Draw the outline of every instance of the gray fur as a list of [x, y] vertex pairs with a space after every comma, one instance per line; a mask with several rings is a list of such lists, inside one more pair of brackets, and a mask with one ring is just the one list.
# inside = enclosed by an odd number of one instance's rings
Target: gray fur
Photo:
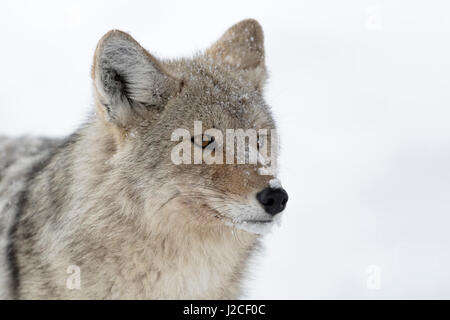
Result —
[[[119, 31], [111, 31], [98, 43], [92, 71], [97, 111], [82, 128], [65, 141], [40, 139], [0, 139], [0, 297], [26, 299], [70, 298], [95, 299], [158, 299], [177, 298], [200, 299], [238, 298], [241, 291], [240, 284], [248, 257], [258, 243], [258, 235], [232, 227], [227, 219], [227, 206], [255, 206], [263, 219], [268, 217], [256, 203], [255, 193], [267, 186], [271, 176], [259, 176], [258, 165], [174, 165], [170, 159], [170, 151], [176, 143], [170, 141], [171, 132], [178, 128], [193, 129], [194, 120], [202, 120], [205, 128], [216, 128], [224, 131], [228, 128], [274, 128], [272, 117], [262, 95], [265, 72], [262, 29], [255, 20], [246, 20], [234, 26], [211, 48], [191, 59], [160, 61], [152, 56], [128, 35]], [[81, 271], [81, 290], [67, 288], [67, 268], [71, 265], [79, 266]]]
[[[59, 141], [42, 138], [33, 138], [29, 137], [15, 138], [0, 137], [0, 246], [0, 299], [11, 298], [15, 297], [16, 277], [16, 267], [11, 250], [13, 251], [11, 237], [13, 235], [18, 212], [20, 211], [25, 194], [28, 187], [29, 177], [34, 174], [34, 170], [38, 170], [39, 165], [45, 161]], [[4, 290], [9, 287], [11, 290]]]

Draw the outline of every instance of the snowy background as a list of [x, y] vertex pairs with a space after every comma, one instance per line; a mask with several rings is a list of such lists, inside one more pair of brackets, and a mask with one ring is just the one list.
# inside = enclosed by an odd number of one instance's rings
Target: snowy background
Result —
[[281, 179], [291, 198], [282, 225], [266, 238], [266, 249], [249, 270], [246, 298], [290, 299], [314, 298], [450, 298], [450, 1], [368, 1], [364, 0], [252, 1], [4, 1], [0, 5], [0, 133], [12, 135], [37, 134], [56, 136], [69, 134], [83, 121], [92, 105], [90, 70], [93, 52], [99, 38], [110, 29], [117, 28], [129, 32], [151, 52], [161, 57], [188, 56], [212, 43], [232, 24], [250, 16], [259, 20], [265, 30], [267, 61], [271, 76], [266, 93], [280, 127], [282, 140]]

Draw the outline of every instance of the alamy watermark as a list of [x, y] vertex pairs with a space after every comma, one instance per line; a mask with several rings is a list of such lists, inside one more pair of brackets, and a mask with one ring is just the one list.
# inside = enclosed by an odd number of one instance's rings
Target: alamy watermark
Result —
[[194, 121], [193, 137], [188, 129], [180, 128], [173, 131], [171, 137], [171, 141], [180, 142], [172, 148], [171, 157], [172, 162], [177, 165], [184, 164], [206, 164], [210, 165], [215, 164], [246, 164], [261, 165], [257, 172], [262, 175], [275, 175], [276, 171], [277, 161], [276, 156], [278, 152], [278, 136], [275, 129], [226, 129], [225, 134], [220, 130], [212, 128], [203, 131], [203, 126], [201, 121]]
[[381, 30], [382, 28], [382, 10], [380, 5], [376, 4], [372, 5], [371, 5], [366, 8], [366, 19], [365, 24], [367, 29], [370, 30]]
[[67, 289], [72, 290], [80, 290], [81, 288], [81, 270], [79, 266], [75, 265], [68, 265], [66, 273], [70, 275], [67, 277], [66, 284]]
[[367, 289], [372, 290], [380, 290], [381, 288], [381, 267], [377, 265], [369, 265], [366, 270], [367, 276], [366, 283]]

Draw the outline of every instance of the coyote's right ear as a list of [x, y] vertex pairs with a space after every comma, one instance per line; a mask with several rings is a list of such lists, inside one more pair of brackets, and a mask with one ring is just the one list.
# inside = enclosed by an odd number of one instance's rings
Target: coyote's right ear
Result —
[[117, 30], [113, 30], [107, 33], [99, 42], [96, 49], [92, 71], [93, 82], [96, 90], [98, 107], [102, 115], [109, 121], [121, 127], [127, 127], [135, 120], [143, 117], [146, 112], [161, 109], [167, 102], [179, 89], [180, 81], [166, 73], [160, 63], [142, 47], [128, 34]]

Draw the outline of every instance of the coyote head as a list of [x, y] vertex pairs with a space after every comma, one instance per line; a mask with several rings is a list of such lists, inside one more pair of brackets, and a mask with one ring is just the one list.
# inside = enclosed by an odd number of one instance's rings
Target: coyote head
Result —
[[[149, 53], [128, 34], [117, 30], [110, 31], [100, 40], [95, 53], [92, 75], [95, 90], [97, 113], [101, 123], [114, 138], [115, 146], [112, 161], [115, 177], [126, 181], [129, 192], [136, 201], [142, 201], [145, 205], [145, 214], [156, 215], [170, 214], [186, 225], [210, 227], [232, 225], [250, 230], [271, 224], [277, 214], [284, 210], [288, 197], [273, 175], [260, 175], [261, 163], [230, 163], [214, 164], [174, 163], [171, 158], [172, 149], [180, 142], [171, 140], [172, 133], [180, 127], [189, 131], [188, 142], [193, 154], [196, 148], [202, 152], [211, 152], [210, 144], [217, 141], [211, 136], [194, 137], [194, 121], [201, 121], [203, 129], [217, 129], [225, 134], [228, 129], [257, 130], [266, 129], [270, 132], [275, 126], [269, 109], [263, 98], [263, 90], [266, 74], [262, 28], [255, 20], [245, 20], [233, 26], [215, 43], [207, 50], [192, 57], [175, 60], [159, 60]], [[259, 141], [258, 145], [272, 143]]]

